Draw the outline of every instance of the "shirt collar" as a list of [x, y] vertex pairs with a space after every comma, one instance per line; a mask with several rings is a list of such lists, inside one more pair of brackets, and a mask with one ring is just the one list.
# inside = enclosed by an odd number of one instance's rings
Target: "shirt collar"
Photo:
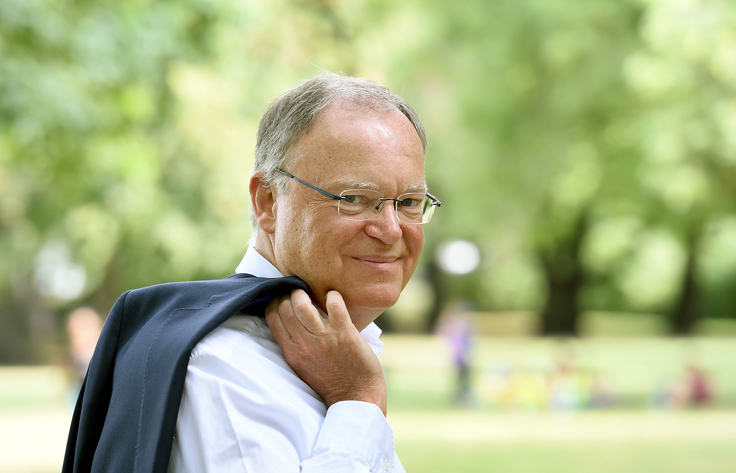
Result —
[[268, 278], [280, 278], [285, 276], [252, 246], [249, 246], [244, 256], [234, 272], [239, 273], [246, 273], [257, 277]]
[[[239, 273], [246, 273], [257, 277], [270, 278], [277, 278], [284, 277], [282, 273], [257, 251], [253, 246], [249, 246], [244, 256], [234, 272]], [[377, 355], [384, 349], [384, 343], [379, 339], [382, 331], [376, 324], [372, 322], [361, 332], [362, 337], [366, 340]]]

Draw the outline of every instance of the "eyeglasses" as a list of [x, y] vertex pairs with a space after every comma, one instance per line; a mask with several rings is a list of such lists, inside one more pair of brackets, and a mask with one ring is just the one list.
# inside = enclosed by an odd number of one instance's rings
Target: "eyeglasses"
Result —
[[381, 210], [385, 201], [392, 201], [395, 211], [400, 222], [408, 224], [425, 224], [431, 220], [436, 208], [441, 206], [440, 201], [427, 192], [421, 193], [409, 193], [403, 194], [396, 198], [385, 198], [380, 192], [367, 189], [354, 189], [346, 190], [337, 195], [328, 192], [304, 181], [279, 168], [279, 172], [313, 189], [338, 201], [338, 213], [341, 217], [349, 220], [362, 221], [373, 219]]

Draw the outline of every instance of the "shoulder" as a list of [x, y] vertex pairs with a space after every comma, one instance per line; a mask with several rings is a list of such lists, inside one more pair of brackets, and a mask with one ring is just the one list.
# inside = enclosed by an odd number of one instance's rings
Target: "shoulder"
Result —
[[128, 291], [126, 294], [135, 298], [160, 297], [178, 297], [195, 296], [202, 293], [221, 292], [227, 292], [233, 290], [246, 288], [257, 284], [262, 281], [262, 278], [258, 278], [248, 275], [236, 275], [223, 279], [173, 282], [162, 283], [135, 289]]
[[258, 291], [261, 286], [269, 282], [263, 278], [259, 278], [248, 275], [238, 274], [225, 279], [175, 282], [163, 283], [130, 290], [120, 296], [116, 304], [127, 312], [132, 310], [148, 312], [157, 308], [177, 307], [198, 308], [204, 308], [210, 303], [212, 298], [225, 294], [237, 293], [246, 294], [252, 291]]
[[225, 360], [232, 360], [236, 362], [243, 357], [255, 358], [284, 359], [282, 351], [274, 339], [264, 318], [250, 315], [238, 314], [229, 319], [202, 339], [191, 353], [191, 358], [212, 355]]
[[281, 287], [281, 292], [287, 292], [293, 288], [303, 288], [309, 290], [303, 281], [295, 277], [273, 278], [263, 278], [241, 273], [233, 275], [225, 279], [175, 282], [164, 283], [131, 290], [122, 295], [120, 299], [125, 301], [126, 306], [130, 304], [139, 304], [144, 305], [152, 303], [158, 305], [170, 303], [182, 307], [202, 307], [208, 305], [213, 297], [236, 293], [240, 294], [259, 293]]
[[298, 377], [286, 360], [281, 349], [275, 341], [265, 320], [261, 317], [246, 315], [236, 315], [202, 339], [191, 352], [187, 378], [191, 382], [193, 377], [203, 376], [210, 383], [214, 374], [220, 383], [254, 387], [265, 386], [270, 390], [289, 396], [296, 395], [300, 397], [306, 394], [311, 398], [319, 398], [312, 389]]

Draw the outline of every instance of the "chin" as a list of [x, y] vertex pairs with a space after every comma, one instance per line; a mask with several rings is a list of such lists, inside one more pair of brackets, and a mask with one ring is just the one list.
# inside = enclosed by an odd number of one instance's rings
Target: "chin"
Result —
[[367, 288], [359, 294], [355, 294], [351, 299], [351, 305], [364, 309], [375, 310], [381, 312], [394, 305], [398, 301], [401, 291], [401, 286], [392, 285], [388, 287]]
[[359, 293], [354, 293], [345, 299], [347, 307], [354, 325], [361, 331], [382, 314], [388, 308], [394, 305], [398, 300], [400, 293], [400, 288], [375, 288], [375, 290], [367, 288]]

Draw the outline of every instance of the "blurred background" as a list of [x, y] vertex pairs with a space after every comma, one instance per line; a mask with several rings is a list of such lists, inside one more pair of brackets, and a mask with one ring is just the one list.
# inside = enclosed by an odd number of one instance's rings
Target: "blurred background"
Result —
[[0, 472], [58, 472], [73, 400], [101, 323], [119, 294], [129, 289], [169, 281], [222, 278], [232, 274], [250, 237], [248, 183], [258, 120], [271, 100], [303, 78], [327, 70], [370, 78], [401, 94], [418, 111], [428, 131], [427, 175], [430, 191], [444, 203], [425, 230], [426, 244], [420, 265], [398, 304], [379, 319], [388, 346], [382, 357], [389, 385], [389, 417], [396, 432], [397, 451], [408, 471], [725, 472], [736, 471], [736, 299], [736, 4], [728, 0], [467, 0], [461, 3], [432, 0], [0, 0], [0, 438]]

